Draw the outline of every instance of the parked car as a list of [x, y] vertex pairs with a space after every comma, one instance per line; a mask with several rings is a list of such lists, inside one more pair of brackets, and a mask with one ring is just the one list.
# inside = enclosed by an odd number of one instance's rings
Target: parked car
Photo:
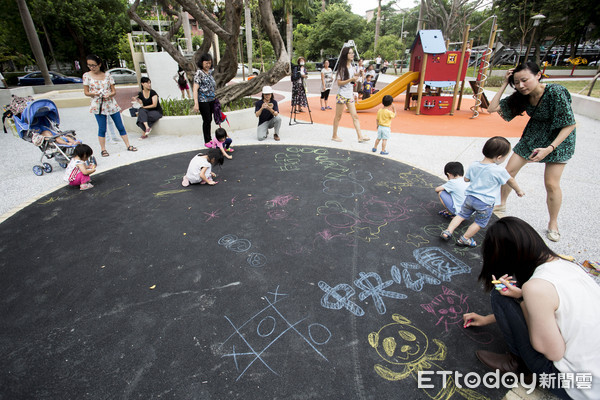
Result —
[[[44, 79], [40, 71], [35, 71], [21, 77], [18, 77], [18, 86], [26, 86], [43, 85], [45, 84]], [[54, 85], [60, 84], [83, 83], [82, 79], [78, 77], [72, 77], [66, 76], [57, 72], [49, 71], [50, 77]]]
[[[328, 59], [329, 63], [329, 68], [333, 69], [331, 70], [336, 70], [336, 68], [337, 58], [330, 58]], [[317, 71], [321, 71], [323, 67], [323, 62], [316, 62], [315, 65]]]
[[106, 71], [108, 73], [112, 76], [116, 84], [130, 83], [137, 84], [138, 81], [136, 72], [130, 69], [124, 68], [113, 68]]
[[[252, 68], [252, 70], [249, 69], [248, 65], [244, 64], [244, 74], [247, 76], [251, 75], [255, 73], [260, 74], [260, 70], [255, 68]], [[238, 63], [237, 75], [242, 75], [242, 64], [240, 63]]]

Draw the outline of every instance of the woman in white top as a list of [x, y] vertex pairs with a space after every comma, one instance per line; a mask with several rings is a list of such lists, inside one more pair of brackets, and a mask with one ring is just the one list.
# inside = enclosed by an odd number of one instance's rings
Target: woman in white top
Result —
[[321, 106], [321, 110], [324, 111], [330, 108], [327, 103], [329, 95], [333, 82], [333, 73], [331, 68], [329, 68], [329, 61], [325, 60], [323, 63], [323, 67], [321, 71], [321, 95], [320, 100]]
[[104, 157], [110, 156], [105, 147], [106, 141], [107, 116], [110, 116], [115, 124], [128, 151], [137, 151], [137, 149], [129, 143], [127, 133], [124, 127], [120, 113], [121, 109], [114, 98], [116, 94], [115, 83], [111, 75], [104, 72], [104, 66], [101, 59], [95, 55], [87, 55], [87, 67], [91, 70], [83, 75], [83, 86], [85, 95], [92, 98], [89, 112], [94, 114], [98, 125], [98, 131], [99, 143], [101, 147], [101, 155]]
[[353, 49], [349, 47], [345, 47], [342, 51], [338, 63], [337, 81], [338, 87], [338, 93], [336, 97], [336, 112], [333, 123], [333, 133], [332, 140], [338, 142], [342, 142], [342, 139], [338, 137], [337, 132], [344, 108], [346, 106], [351, 115], [357, 134], [359, 142], [367, 142], [371, 139], [362, 135], [360, 127], [360, 122], [356, 111], [353, 91], [353, 87], [360, 75], [358, 69], [353, 66], [352, 62], [354, 58], [354, 53]]
[[499, 369], [501, 373], [535, 373], [540, 382], [551, 384], [548, 388], [553, 394], [565, 399], [600, 399], [600, 342], [597, 338], [600, 316], [597, 307], [600, 302], [600, 287], [579, 265], [563, 259], [549, 249], [538, 233], [527, 223], [515, 217], [504, 217], [488, 228], [482, 247], [483, 264], [479, 279], [491, 294], [492, 314], [485, 316], [470, 312], [463, 316], [466, 328], [472, 326], [481, 326], [496, 322], [502, 332], [510, 353], [498, 354], [482, 350], [475, 352], [479, 360], [492, 369]]

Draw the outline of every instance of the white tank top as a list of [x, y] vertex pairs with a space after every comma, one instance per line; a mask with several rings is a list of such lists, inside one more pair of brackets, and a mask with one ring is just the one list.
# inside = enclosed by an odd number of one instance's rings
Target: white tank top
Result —
[[600, 287], [580, 266], [562, 259], [539, 265], [531, 277], [545, 280], [553, 284], [558, 294], [559, 300], [559, 306], [555, 313], [557, 324], [565, 341], [566, 350], [562, 359], [553, 363], [560, 372], [576, 374], [587, 373], [592, 373], [592, 389], [577, 389], [577, 383], [572, 378], [573, 388], [566, 388], [568, 395], [575, 399], [600, 399], [600, 341], [598, 337], [600, 326]]

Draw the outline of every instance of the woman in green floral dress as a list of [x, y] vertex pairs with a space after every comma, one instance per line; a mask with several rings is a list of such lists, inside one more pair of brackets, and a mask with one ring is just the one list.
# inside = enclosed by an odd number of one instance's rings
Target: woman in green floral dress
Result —
[[[546, 234], [547, 238], [557, 242], [560, 238], [557, 220], [562, 201], [562, 191], [560, 187], [560, 179], [566, 163], [574, 155], [576, 134], [576, 124], [571, 105], [571, 97], [566, 88], [556, 84], [547, 84], [539, 82], [542, 75], [538, 66], [531, 61], [507, 71], [503, 85], [492, 100], [488, 108], [488, 112], [498, 112], [506, 122], [526, 112], [530, 118], [520, 140], [513, 149], [514, 153], [508, 161], [506, 169], [514, 177], [529, 162], [545, 162], [544, 180], [547, 194], [547, 204], [550, 217]], [[502, 196], [500, 210], [504, 209], [510, 188], [504, 185], [502, 189]], [[501, 100], [504, 91], [509, 84], [516, 89], [515, 93]]]

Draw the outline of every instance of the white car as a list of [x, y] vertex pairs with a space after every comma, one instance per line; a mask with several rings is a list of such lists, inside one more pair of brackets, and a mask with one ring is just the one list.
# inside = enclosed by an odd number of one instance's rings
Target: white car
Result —
[[[258, 69], [254, 68], [250, 71], [248, 65], [244, 64], [244, 74], [247, 76], [251, 75], [254, 73], [260, 74], [260, 72]], [[238, 63], [237, 75], [242, 75], [242, 64], [240, 63]]]
[[137, 84], [138, 80], [137, 79], [137, 75], [135, 71], [125, 68], [113, 68], [106, 71], [108, 73], [112, 76], [116, 84], [130, 83]]

